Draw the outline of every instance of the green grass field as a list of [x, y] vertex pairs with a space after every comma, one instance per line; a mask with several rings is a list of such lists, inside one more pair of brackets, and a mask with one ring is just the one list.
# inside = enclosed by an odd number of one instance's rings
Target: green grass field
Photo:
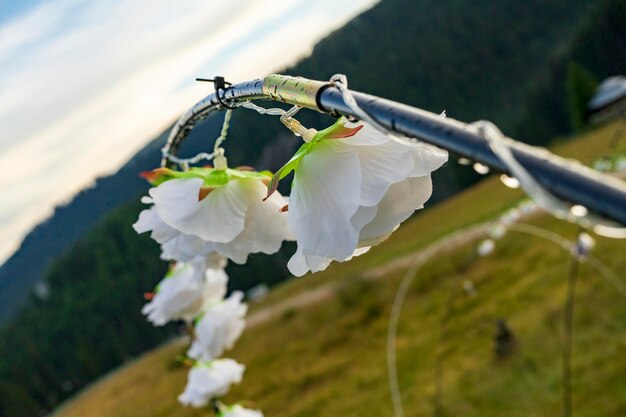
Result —
[[[570, 255], [551, 242], [511, 231], [499, 241], [493, 254], [483, 258], [475, 256], [477, 241], [437, 253], [421, 270], [410, 287], [400, 318], [396, 347], [400, 388], [407, 416], [433, 415], [435, 387], [435, 359], [438, 348], [443, 359], [443, 416], [553, 416], [561, 414], [561, 373], [562, 317]], [[416, 252], [457, 229], [489, 220], [520, 201], [523, 193], [503, 187], [496, 178], [489, 178], [469, 190], [421, 214], [404, 224], [389, 240], [367, 254], [348, 263], [336, 264], [323, 273], [287, 282], [273, 290], [265, 299], [251, 305], [250, 316], [316, 289], [326, 288], [326, 295], [316, 302], [303, 302], [301, 306], [276, 307], [268, 319], [248, 328], [234, 350], [226, 354], [248, 366], [243, 381], [223, 400], [228, 403], [246, 399], [245, 405], [262, 409], [266, 416], [388, 416], [393, 414], [387, 380], [386, 341], [391, 305], [407, 266], [389, 267], [381, 278], [381, 266]], [[622, 294], [588, 265], [581, 265], [575, 313], [573, 352], [573, 392], [575, 416], [626, 416], [626, 303]], [[183, 408], [176, 402], [185, 385], [187, 369], [173, 358], [186, 348], [175, 341], [149, 353], [92, 386], [64, 405], [54, 417], [183, 417], [211, 415], [209, 411]], [[559, 154], [589, 163], [605, 152], [615, 126], [607, 126], [554, 148]], [[594, 253], [626, 283], [626, 242], [598, 238]], [[516, 341], [512, 355], [504, 359], [494, 358], [494, 320], [504, 318], [514, 333]], [[573, 239], [577, 228], [540, 214], [522, 221], [546, 228]], [[450, 299], [450, 312], [443, 338], [439, 339], [442, 315]], [[470, 279], [478, 290], [474, 297], [462, 292], [462, 283]]]

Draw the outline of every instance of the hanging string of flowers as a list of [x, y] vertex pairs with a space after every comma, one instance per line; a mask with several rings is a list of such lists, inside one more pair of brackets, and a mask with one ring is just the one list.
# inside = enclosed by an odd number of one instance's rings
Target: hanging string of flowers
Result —
[[[142, 174], [152, 187], [141, 201], [150, 206], [141, 212], [134, 228], [139, 233], [148, 233], [161, 247], [161, 258], [172, 263], [170, 270], [148, 299], [143, 312], [156, 327], [178, 319], [186, 322], [191, 340], [185, 361], [192, 365], [184, 392], [178, 397], [181, 404], [196, 407], [210, 406], [221, 417], [260, 417], [262, 413], [239, 405], [227, 406], [218, 401], [233, 385], [241, 382], [245, 367], [232, 359], [221, 358], [225, 351], [232, 348], [244, 330], [247, 307], [240, 291], [226, 297], [228, 279], [225, 270], [228, 260], [243, 265], [253, 253], [274, 254], [285, 241], [296, 241], [297, 248], [288, 263], [288, 270], [296, 276], [323, 271], [333, 262], [345, 262], [368, 251], [385, 240], [417, 210], [423, 208], [432, 193], [431, 173], [447, 163], [448, 151], [408, 138], [395, 136], [359, 107], [349, 91], [346, 76], [335, 76], [330, 80], [359, 121], [341, 117], [332, 125], [320, 131], [305, 128], [293, 117], [301, 107], [295, 106], [289, 110], [262, 108], [250, 102], [227, 104], [222, 78], [216, 80], [216, 97], [221, 106], [228, 108], [221, 133], [211, 153], [202, 153], [190, 159], [177, 158], [172, 152], [179, 144], [170, 139], [163, 149], [164, 162], [177, 164], [180, 169], [164, 166]], [[242, 106], [264, 114], [280, 116], [281, 122], [305, 142], [276, 173], [245, 167], [229, 168], [224, 147], [232, 110]], [[499, 130], [487, 122], [479, 122], [467, 128], [481, 134], [497, 156], [515, 177], [502, 176], [504, 184], [524, 188], [540, 207], [583, 225], [595, 225], [576, 206], [568, 207], [541, 187], [516, 160]], [[535, 203], [505, 214], [477, 251], [484, 257], [494, 250], [495, 242], [519, 216], [520, 210], [535, 210]], [[193, 108], [183, 116], [173, 131], [171, 139], [203, 117]], [[279, 182], [293, 172], [290, 196], [283, 196], [278, 191]], [[476, 162], [473, 168], [485, 174], [490, 168]], [[311, 96], [292, 97], [292, 101], [309, 103]], [[282, 96], [268, 86], [267, 95], [283, 100]], [[190, 166], [203, 160], [213, 161], [213, 166]], [[602, 226], [614, 235], [624, 230]]]
[[[181, 404], [196, 407], [212, 405], [221, 417], [262, 417], [261, 412], [238, 406], [227, 407], [216, 401], [233, 385], [241, 382], [245, 367], [232, 359], [219, 358], [232, 347], [244, 330], [247, 306], [243, 302], [243, 293], [235, 292], [225, 299], [228, 278], [224, 269], [228, 260], [242, 265], [252, 253], [273, 254], [279, 250], [283, 241], [296, 241], [297, 249], [287, 266], [295, 276], [325, 270], [332, 261], [343, 262], [361, 254], [385, 240], [416, 210], [422, 208], [432, 193], [431, 173], [447, 161], [447, 152], [429, 145], [397, 139], [364, 122], [352, 122], [343, 117], [325, 130], [304, 129], [293, 117], [298, 108], [286, 112], [247, 106], [264, 113], [279, 114], [283, 123], [305, 142], [289, 161], [274, 174], [267, 171], [258, 172], [248, 167], [229, 168], [222, 146], [230, 117], [225, 118], [224, 128], [211, 154], [204, 153], [189, 160], [175, 158], [182, 170], [163, 167], [141, 174], [153, 186], [141, 201], [151, 206], [141, 212], [134, 228], [139, 233], [148, 233], [161, 247], [161, 259], [173, 262], [170, 270], [152, 293], [142, 311], [156, 327], [178, 319], [187, 323], [191, 341], [185, 360], [192, 365], [185, 390], [179, 397]], [[279, 181], [293, 171], [294, 176], [289, 200], [277, 191]], [[213, 160], [213, 166], [190, 167], [189, 163], [205, 159]]]

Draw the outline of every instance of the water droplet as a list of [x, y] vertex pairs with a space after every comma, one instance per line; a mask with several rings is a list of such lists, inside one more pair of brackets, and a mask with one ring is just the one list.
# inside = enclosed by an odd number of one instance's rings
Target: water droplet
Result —
[[489, 167], [480, 163], [475, 163], [473, 166], [473, 168], [478, 174], [485, 175], [485, 174], [489, 173], [490, 170]]
[[519, 182], [515, 177], [511, 177], [507, 175], [503, 174], [500, 177], [501, 182], [507, 187], [512, 189], [516, 189], [520, 187], [520, 183]]

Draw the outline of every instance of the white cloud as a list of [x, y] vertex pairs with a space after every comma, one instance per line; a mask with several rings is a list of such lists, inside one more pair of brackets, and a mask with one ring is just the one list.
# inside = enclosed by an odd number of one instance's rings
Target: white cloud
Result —
[[285, 66], [309, 52], [316, 41], [357, 13], [372, 5], [376, 0], [364, 0], [342, 3], [342, 9], [330, 0], [311, 2], [306, 0], [202, 2], [187, 0], [121, 0], [115, 1], [60, 0], [44, 2], [30, 12], [0, 27], [0, 161], [3, 171], [0, 181], [0, 262], [10, 254], [30, 227], [50, 214], [54, 206], [69, 198], [99, 175], [112, 172], [183, 112], [206, 93], [207, 85], [187, 82], [197, 76], [225, 75], [234, 82], [259, 77]]

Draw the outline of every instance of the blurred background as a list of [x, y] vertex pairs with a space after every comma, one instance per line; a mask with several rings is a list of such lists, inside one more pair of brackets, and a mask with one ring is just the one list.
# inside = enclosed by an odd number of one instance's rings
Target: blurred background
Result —
[[[244, 0], [221, 2], [122, 0], [0, 1], [0, 377], [0, 416], [201, 416], [208, 412], [182, 408], [175, 400], [184, 387], [187, 369], [173, 358], [184, 351], [176, 325], [155, 329], [141, 316], [142, 294], [151, 290], [167, 270], [155, 243], [131, 230], [148, 187], [137, 173], [156, 168], [170, 127], [185, 110], [212, 91], [212, 86], [193, 79], [221, 75], [234, 84], [276, 72], [324, 80], [336, 73], [347, 74], [351, 88], [466, 121], [491, 120], [510, 136], [609, 171], [625, 170], [625, 148], [623, 108], [589, 123], [589, 103], [603, 81], [626, 73], [626, 0], [459, 1], [455, 0], [256, 1]], [[356, 260], [304, 279], [291, 280], [285, 266], [294, 248], [288, 244], [274, 256], [256, 255], [244, 266], [229, 265], [230, 289], [250, 290], [259, 297], [251, 302], [249, 329], [230, 356], [248, 365], [246, 376], [231, 398], [246, 398], [270, 416], [392, 415], [386, 371], [386, 332], [395, 291], [414, 259], [440, 240], [437, 257], [447, 262], [428, 261], [414, 278], [400, 317], [397, 350], [401, 394], [408, 415], [521, 416], [560, 414], [562, 326], [570, 254], [548, 240], [512, 228], [490, 251], [475, 251], [491, 224], [520, 205], [523, 193], [503, 187], [496, 176], [482, 175], [453, 159], [433, 176], [434, 193], [425, 210], [406, 223], [389, 241]], [[612, 272], [613, 282], [588, 265], [581, 266], [575, 321], [572, 362], [575, 415], [626, 416], [626, 309], [622, 291], [626, 282], [625, 243], [598, 238], [597, 257]], [[230, 164], [276, 170], [300, 144], [277, 120], [240, 109], [234, 112], [226, 146]], [[220, 131], [223, 114], [214, 115], [196, 127], [181, 149], [183, 157], [208, 149]], [[530, 211], [517, 220], [574, 240], [577, 228]], [[333, 122], [329, 116], [303, 111], [297, 116], [306, 126], [322, 128]], [[625, 80], [613, 78], [609, 93], [623, 91], [610, 104], [623, 103]], [[484, 228], [457, 241], [444, 239], [482, 224]]]

